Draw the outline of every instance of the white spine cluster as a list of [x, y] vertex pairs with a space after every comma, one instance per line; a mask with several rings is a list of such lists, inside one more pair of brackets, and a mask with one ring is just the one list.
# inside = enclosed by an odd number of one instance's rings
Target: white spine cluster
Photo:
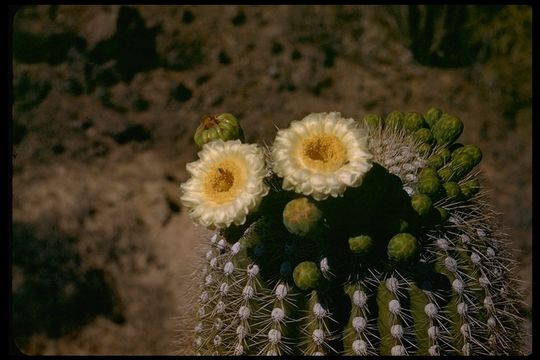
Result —
[[391, 314], [390, 335], [394, 341], [394, 345], [391, 349], [391, 354], [394, 356], [410, 355], [406, 347], [405, 333], [410, 333], [409, 324], [412, 322], [410, 317], [403, 308], [400, 299], [404, 297], [405, 295], [404, 291], [408, 289], [409, 285], [406, 279], [396, 272], [392, 274], [382, 283], [388, 291], [392, 294], [393, 299], [388, 302], [388, 310]]
[[424, 308], [424, 312], [430, 322], [427, 330], [427, 334], [429, 339], [429, 344], [428, 353], [432, 356], [437, 356], [441, 355], [441, 348], [448, 348], [450, 343], [450, 339], [448, 335], [447, 320], [443, 314], [438, 304], [436, 293], [424, 291], [425, 294], [430, 302], [427, 303]]
[[[491, 239], [489, 229], [479, 224], [476, 232], [472, 231], [469, 235], [473, 239], [471, 248], [472, 252], [471, 257], [473, 272], [476, 281], [477, 289], [484, 293], [484, 297], [480, 299], [479, 312], [485, 313], [485, 321], [476, 325], [482, 332], [482, 336], [487, 339], [487, 344], [477, 344], [476, 348], [480, 348], [483, 354], [492, 355], [500, 353], [506, 354], [509, 347], [516, 346], [510, 338], [519, 334], [510, 334], [504, 329], [510, 323], [518, 324], [520, 320], [515, 311], [514, 307], [520, 295], [516, 288], [509, 292], [507, 287], [513, 283], [507, 278], [512, 274], [515, 264], [505, 252], [498, 239]], [[503, 278], [502, 274], [509, 274]], [[521, 338], [517, 338], [518, 343]]]
[[[249, 350], [255, 336], [251, 330], [254, 317], [252, 303], [259, 292], [264, 291], [259, 274], [259, 267], [255, 264], [251, 264], [243, 270], [237, 264], [236, 256], [240, 253], [240, 242], [235, 243], [231, 246], [217, 233], [210, 238], [210, 249], [206, 253], [206, 266], [207, 270], [201, 283], [198, 314], [199, 320], [195, 330], [198, 335], [196, 342], [197, 352], [203, 354], [233, 354], [240, 355], [245, 353]], [[232, 344], [227, 343], [230, 339], [234, 339]]]
[[329, 265], [327, 256], [326, 258], [325, 256], [324, 258], [322, 258], [319, 264], [319, 267], [321, 272], [323, 276], [324, 277], [329, 280], [333, 275], [333, 274]]
[[373, 326], [370, 324], [369, 317], [367, 286], [365, 283], [359, 282], [351, 285], [350, 286], [352, 294], [351, 298], [352, 306], [350, 318], [350, 326], [345, 334], [345, 338], [351, 338], [351, 345], [347, 352], [348, 355], [357, 355], [364, 356], [377, 354], [377, 350], [373, 342], [375, 338], [373, 331]]
[[289, 345], [290, 341], [286, 336], [287, 326], [287, 322], [289, 318], [287, 314], [290, 308], [295, 306], [287, 284], [286, 283], [278, 282], [271, 293], [267, 297], [265, 309], [260, 315], [258, 322], [260, 326], [257, 336], [260, 340], [261, 347], [259, 351], [259, 355], [268, 354], [274, 354], [278, 355], [289, 354], [293, 351]]
[[330, 345], [329, 342], [333, 337], [329, 326], [331, 322], [335, 322], [328, 308], [319, 300], [317, 293], [313, 291], [307, 303], [311, 305], [308, 313], [302, 318], [301, 322], [303, 323], [301, 331], [305, 340], [303, 342], [305, 345], [306, 350], [304, 351], [305, 355], [313, 355], [316, 353], [321, 353], [336, 352]]
[[[223, 321], [219, 314], [223, 303], [221, 299], [226, 292], [227, 283], [222, 281], [222, 275], [216, 270], [226, 262], [229, 257], [226, 253], [227, 245], [224, 239], [221, 238], [218, 233], [214, 233], [209, 240], [210, 246], [205, 255], [206, 263], [204, 268], [202, 285], [199, 292], [197, 313], [199, 320], [195, 329], [196, 334], [198, 335], [195, 339], [195, 345], [199, 353], [206, 347], [211, 352], [218, 352], [222, 344], [222, 339]], [[219, 291], [220, 289], [225, 291]]]
[[373, 155], [373, 161], [383, 165], [391, 173], [398, 176], [402, 179], [404, 189], [413, 196], [416, 192], [416, 185], [418, 172], [428, 164], [425, 156], [419, 154], [417, 148], [419, 144], [413, 137], [407, 136], [404, 130], [385, 129], [375, 128], [370, 130], [369, 148]]
[[[489, 207], [477, 194], [477, 199], [466, 207], [462, 204], [440, 203], [451, 214], [451, 220], [443, 232], [435, 230], [428, 234], [428, 239], [436, 239], [428, 251], [433, 259], [437, 259], [448, 273], [456, 306], [454, 310], [459, 317], [459, 324], [455, 325], [452, 330], [440, 332], [446, 337], [451, 337], [450, 332], [456, 336], [460, 336], [463, 346], [455, 350], [462, 354], [478, 355], [511, 354], [513, 349], [521, 347], [520, 318], [515, 306], [520, 303], [519, 292], [514, 287], [509, 293], [507, 287], [517, 283], [515, 279], [515, 263], [505, 249], [503, 234], [494, 235], [492, 217]], [[449, 345], [440, 347], [449, 349], [453, 348]], [[484, 296], [479, 298], [478, 294], [483, 292]], [[472, 176], [468, 176], [464, 181], [469, 180]], [[514, 331], [505, 331], [511, 327]]]

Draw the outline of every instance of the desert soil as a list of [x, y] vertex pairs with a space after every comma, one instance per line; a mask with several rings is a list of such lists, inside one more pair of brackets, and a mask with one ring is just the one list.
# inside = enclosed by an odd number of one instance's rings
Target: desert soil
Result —
[[180, 183], [187, 180], [186, 163], [197, 159], [192, 135], [203, 115], [231, 112], [240, 119], [248, 142], [271, 143], [277, 126], [281, 127], [312, 112], [339, 111], [345, 116], [359, 119], [368, 112], [384, 114], [394, 110], [424, 112], [434, 105], [461, 118], [466, 126], [460, 142], [477, 144], [485, 154], [480, 169], [492, 202], [517, 254], [525, 301], [531, 304], [532, 184], [532, 114], [530, 105], [517, 108], [511, 121], [505, 116], [499, 89], [506, 84], [482, 82], [482, 63], [458, 68], [435, 68], [417, 63], [383, 8], [360, 6], [71, 6], [30, 6], [22, 8], [14, 18], [13, 97], [13, 206], [12, 273], [13, 334], [20, 349], [26, 354], [160, 354], [187, 353], [186, 349], [176, 343], [179, 339], [177, 317], [183, 314], [189, 276], [198, 244], [209, 237], [209, 232], [192, 224], [180, 202]]

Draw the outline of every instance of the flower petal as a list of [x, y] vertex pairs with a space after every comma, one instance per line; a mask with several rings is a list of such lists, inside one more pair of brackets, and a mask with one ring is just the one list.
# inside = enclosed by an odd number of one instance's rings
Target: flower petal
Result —
[[[227, 228], [233, 223], [239, 225], [245, 223], [247, 215], [258, 207], [262, 198], [268, 194], [269, 188], [264, 182], [267, 172], [264, 153], [258, 145], [242, 144], [239, 140], [229, 141], [216, 140], [206, 144], [198, 154], [200, 159], [185, 166], [192, 177], [180, 186], [182, 191], [181, 201], [184, 206], [188, 208], [188, 214], [194, 221], [206, 227], [213, 228]], [[244, 181], [238, 183], [240, 188], [236, 188], [232, 198], [224, 201], [216, 201], [205, 187], [212, 170], [218, 163], [234, 163], [238, 170], [238, 174]]]
[[[330, 196], [334, 197], [341, 196], [348, 187], [360, 186], [364, 175], [372, 166], [372, 155], [369, 151], [367, 135], [353, 119], [343, 119], [338, 111], [329, 113], [315, 113], [307, 115], [304, 119], [291, 122], [289, 128], [278, 130], [271, 152], [274, 172], [283, 178], [283, 189], [290, 190], [306, 195], [310, 195], [317, 200], [323, 200]], [[346, 161], [335, 170], [322, 170], [309, 165], [302, 157], [306, 156], [303, 151], [299, 151], [299, 146], [308, 138], [322, 135], [338, 139], [340, 147], [346, 148]]]

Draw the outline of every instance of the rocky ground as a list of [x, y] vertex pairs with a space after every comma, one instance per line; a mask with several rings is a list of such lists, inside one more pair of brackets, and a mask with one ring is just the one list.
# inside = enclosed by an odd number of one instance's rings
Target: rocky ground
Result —
[[526, 301], [531, 304], [532, 184], [532, 115], [530, 103], [508, 104], [502, 95], [507, 84], [485, 76], [483, 64], [441, 68], [418, 64], [383, 7], [347, 6], [185, 6], [30, 6], [22, 8], [14, 18], [13, 79], [13, 307], [14, 335], [19, 348], [27, 354], [161, 354], [186, 353], [178, 341], [176, 317], [182, 315], [187, 280], [197, 244], [209, 234], [191, 223], [179, 201], [179, 184], [187, 179], [185, 164], [197, 158], [192, 135], [203, 115], [231, 112], [241, 120], [248, 141], [272, 142], [276, 126], [281, 127], [312, 112], [339, 111], [346, 117], [360, 118], [367, 112], [387, 113], [394, 110], [423, 112], [434, 105], [461, 118], [466, 126], [460, 142], [479, 144], [485, 155], [480, 166], [490, 198], [517, 253]]

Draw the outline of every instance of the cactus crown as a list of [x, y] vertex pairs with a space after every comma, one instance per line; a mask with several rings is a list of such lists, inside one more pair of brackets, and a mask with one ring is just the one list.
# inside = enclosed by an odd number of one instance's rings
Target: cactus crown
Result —
[[[354, 125], [335, 126], [332, 136], [324, 132], [342, 119], [336, 113], [316, 115], [328, 118], [328, 125], [306, 117], [306, 143], [277, 142], [268, 154], [270, 172], [265, 181], [270, 190], [242, 224], [219, 228], [210, 240], [196, 280], [200, 297], [193, 303], [197, 319], [193, 334], [196, 354], [254, 354], [361, 355], [518, 354], [523, 350], [519, 297], [513, 270], [514, 263], [480, 189], [475, 168], [481, 161], [482, 153], [476, 146], [455, 144], [464, 128], [460, 119], [433, 107], [424, 114], [393, 112], [384, 118], [372, 113], [354, 124], [357, 134], [366, 134], [369, 155], [347, 147], [347, 142], [362, 144], [345, 130]], [[287, 162], [292, 171], [284, 171], [276, 163], [302, 149], [312, 151]], [[294, 183], [294, 175], [315, 168], [309, 175], [310, 186]], [[351, 163], [358, 167], [338, 173]]]

